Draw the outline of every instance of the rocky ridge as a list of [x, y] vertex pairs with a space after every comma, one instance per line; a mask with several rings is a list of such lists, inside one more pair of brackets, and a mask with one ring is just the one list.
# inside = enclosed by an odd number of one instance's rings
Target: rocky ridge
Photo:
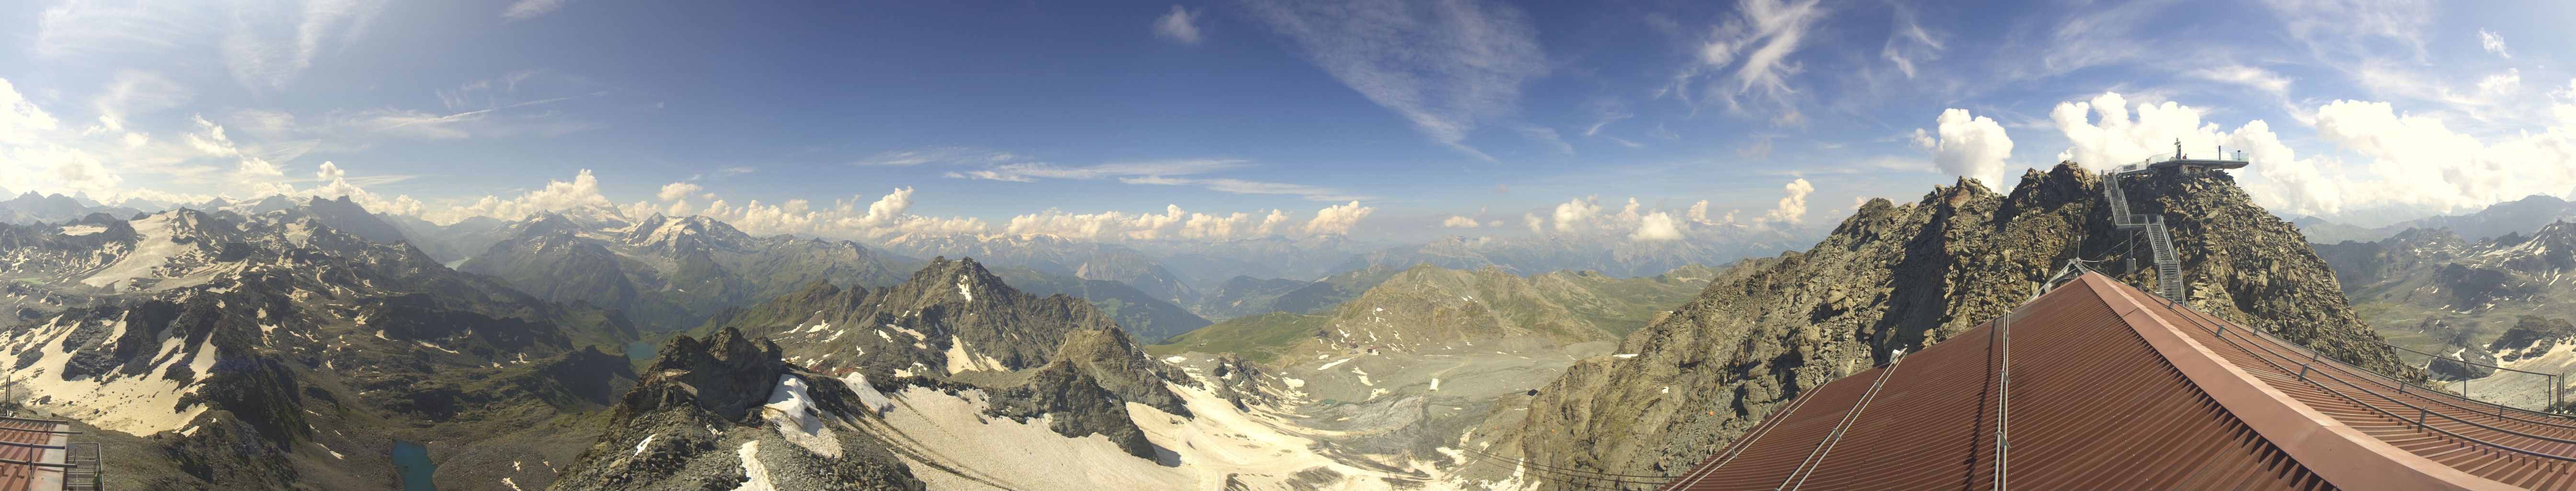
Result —
[[1166, 383], [1196, 384], [1146, 356], [1108, 315], [1079, 299], [1064, 295], [1040, 297], [1015, 290], [974, 260], [936, 258], [906, 282], [882, 288], [841, 287], [822, 282], [762, 304], [721, 313], [700, 330], [739, 329], [749, 335], [779, 340], [789, 362], [827, 373], [863, 376], [889, 392], [912, 386], [982, 390], [991, 397], [990, 415], [1023, 421], [1048, 414], [1050, 427], [1068, 438], [1097, 433], [1111, 438], [1130, 454], [1152, 459], [1153, 454], [1132, 422], [1125, 404], [1132, 402], [1184, 417], [1191, 413]]
[[[1545, 466], [1637, 475], [1674, 475], [1715, 451], [1799, 392], [1886, 361], [1894, 351], [1920, 349], [2000, 315], [2034, 295], [2039, 283], [2072, 259], [2098, 260], [2096, 267], [2134, 285], [2150, 280], [2152, 268], [2121, 272], [2130, 236], [2111, 227], [2098, 174], [2066, 162], [2046, 172], [2030, 171], [2010, 194], [1995, 193], [1972, 179], [1936, 188], [1917, 202], [1899, 205], [1880, 198], [1864, 205], [1812, 249], [1739, 264], [1721, 275], [1698, 299], [1622, 341], [1617, 356], [1586, 359], [1529, 398], [1498, 404], [1478, 435], [1493, 451]], [[2136, 212], [2166, 216], [2182, 260], [2193, 307], [2266, 331], [2358, 365], [2411, 378], [2422, 377], [2382, 346], [2337, 290], [2332, 274], [2293, 227], [2258, 207], [2224, 174], [2203, 177], [2164, 172], [2125, 179]], [[1562, 474], [1543, 478], [1551, 488], [1570, 489], [1595, 483]]]
[[[306, 485], [342, 489], [391, 489], [390, 465], [370, 456], [403, 441], [425, 442], [453, 466], [438, 476], [441, 482], [498, 484], [505, 477], [538, 486], [552, 479], [551, 472], [498, 472], [508, 461], [569, 458], [572, 452], [523, 438], [580, 413], [603, 408], [634, 379], [627, 362], [596, 347], [621, 346], [638, 335], [620, 315], [594, 308], [551, 304], [511, 290], [492, 278], [456, 273], [401, 243], [384, 244], [335, 230], [310, 209], [317, 201], [254, 215], [181, 209], [122, 220], [102, 214], [60, 225], [0, 226], [0, 255], [10, 258], [0, 277], [40, 295], [13, 294], [3, 300], [20, 313], [0, 335], [0, 348], [31, 409], [96, 425], [103, 431], [148, 437], [165, 457], [124, 462], [154, 480], [116, 484], [137, 489], [289, 489]], [[163, 465], [179, 472], [150, 472]], [[363, 212], [334, 219], [362, 219]]]
[[563, 470], [563, 478], [547, 489], [561, 491], [620, 490], [796, 489], [801, 490], [921, 490], [924, 486], [884, 443], [862, 428], [864, 420], [879, 419], [884, 407], [871, 401], [844, 381], [788, 364], [776, 344], [727, 327], [703, 339], [678, 336], [663, 345], [641, 381], [618, 402], [604, 435]]

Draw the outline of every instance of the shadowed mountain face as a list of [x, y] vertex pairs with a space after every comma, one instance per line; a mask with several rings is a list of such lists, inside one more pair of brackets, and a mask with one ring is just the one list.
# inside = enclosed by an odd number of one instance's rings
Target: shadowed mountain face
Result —
[[545, 212], [503, 227], [501, 239], [458, 267], [464, 271], [496, 275], [522, 290], [556, 302], [582, 302], [624, 311], [647, 329], [667, 330], [693, 327], [720, 310], [786, 294], [815, 281], [880, 285], [901, 280], [888, 266], [894, 260], [852, 242], [776, 236], [757, 239], [710, 218], [652, 216], [630, 224], [599, 212], [583, 217]]
[[[2315, 246], [2335, 270], [2343, 288], [2355, 304], [2369, 314], [2365, 320], [2396, 343], [2417, 350], [2525, 370], [2553, 373], [2576, 365], [2576, 356], [2546, 356], [2549, 348], [2533, 351], [2525, 348], [2547, 329], [2516, 334], [2511, 330], [2530, 325], [2529, 318], [2562, 318], [2568, 315], [2564, 306], [2576, 301], [2576, 223], [2558, 221], [2527, 232], [2512, 232], [2471, 243], [2448, 229], [2411, 229], [2384, 240]], [[2488, 369], [2433, 363], [2442, 379], [2453, 380], [2496, 375]], [[2540, 377], [2513, 376], [2468, 383], [2499, 389], [2536, 380]], [[2509, 402], [2535, 408], [2547, 397], [2537, 396]], [[2429, 360], [2419, 354], [2410, 360]]]
[[[1627, 474], [1668, 475], [1680, 472], [1726, 444], [1797, 393], [1886, 361], [1895, 350], [1916, 351], [2006, 312], [2035, 294], [2038, 285], [2071, 259], [2101, 260], [2094, 266], [2133, 284], [2151, 280], [2152, 268], [2122, 272], [2123, 260], [2146, 255], [2111, 225], [2098, 175], [2068, 163], [2044, 173], [2033, 171], [2007, 196], [1970, 181], [1936, 189], [1914, 204], [1896, 205], [1882, 199], [1869, 202], [1812, 249], [1739, 264], [1719, 277], [1700, 297], [1623, 341], [1617, 356], [1587, 359], [1530, 398], [1502, 403], [1471, 437], [1540, 465]], [[2419, 379], [2423, 375], [2401, 364], [2345, 302], [2327, 266], [2291, 226], [2259, 208], [2225, 175], [2185, 176], [2168, 171], [2124, 179], [2135, 212], [2163, 216], [2171, 225], [2194, 307], [2280, 336], [2365, 367]], [[1578, 488], [1586, 483], [1551, 480], [1551, 487]]]
[[924, 486], [884, 443], [862, 427], [881, 423], [885, 407], [870, 404], [863, 395], [842, 380], [787, 364], [778, 345], [726, 328], [702, 340], [680, 335], [665, 344], [641, 381], [616, 406], [605, 434], [576, 460], [571, 460], [552, 489], [566, 491], [736, 489], [755, 482], [770, 489], [859, 490], [921, 490]]
[[114, 435], [149, 436], [160, 456], [119, 462], [154, 480], [128, 487], [186, 489], [383, 489], [392, 466], [377, 456], [399, 441], [431, 442], [433, 450], [469, 447], [476, 451], [451, 457], [437, 479], [492, 483], [505, 476], [534, 487], [552, 480], [552, 472], [512, 470], [508, 462], [568, 459], [577, 451], [554, 440], [566, 430], [552, 427], [611, 404], [634, 380], [628, 361], [597, 349], [621, 347], [639, 334], [616, 312], [543, 302], [486, 277], [453, 272], [408, 246], [373, 242], [325, 223], [334, 220], [358, 229], [390, 230], [361, 210], [333, 215], [328, 200], [248, 216], [181, 209], [124, 220], [101, 214], [63, 225], [0, 226], [0, 275], [11, 294], [0, 297], [13, 315], [0, 337], [14, 363], [8, 369], [33, 409], [86, 422]]

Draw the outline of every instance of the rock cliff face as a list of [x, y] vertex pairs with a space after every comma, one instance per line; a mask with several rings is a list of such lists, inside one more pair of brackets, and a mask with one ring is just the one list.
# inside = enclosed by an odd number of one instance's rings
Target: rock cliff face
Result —
[[84, 421], [104, 432], [148, 437], [163, 459], [129, 459], [118, 465], [164, 478], [126, 486], [145, 489], [387, 489], [392, 466], [379, 456], [400, 441], [425, 442], [444, 466], [435, 478], [444, 485], [491, 485], [506, 477], [526, 486], [543, 486], [553, 475], [540, 465], [531, 472], [511, 470], [513, 460], [540, 462], [573, 456], [527, 436], [564, 434], [556, 425], [607, 405], [635, 379], [628, 362], [595, 347], [621, 347], [638, 335], [615, 311], [547, 303], [485, 277], [451, 271], [412, 248], [340, 232], [329, 221], [383, 232], [362, 209], [321, 210], [340, 202], [316, 200], [255, 215], [180, 209], [125, 220], [99, 214], [61, 225], [0, 226], [0, 277], [30, 293], [0, 296], [0, 304], [21, 313], [0, 324], [0, 352], [30, 409]]
[[[1813, 249], [1743, 263], [1722, 274], [1697, 299], [1624, 340], [1618, 356], [1587, 359], [1527, 400], [1527, 413], [1504, 410], [1520, 403], [1499, 404], [1486, 427], [1514, 429], [1490, 436], [1494, 448], [1541, 465], [1624, 474], [1675, 475], [1721, 447], [1798, 393], [1888, 360], [1894, 350], [1916, 351], [2007, 312], [2035, 294], [2039, 284], [2071, 259], [2099, 260], [2093, 267], [2137, 285], [2152, 280], [2144, 247], [2131, 248], [2130, 233], [2113, 229], [2098, 175], [2067, 162], [2045, 173], [2032, 170], [2008, 196], [1969, 180], [1937, 188], [1915, 203], [1898, 205], [1882, 199], [1865, 204]], [[2328, 268], [2292, 226], [2256, 207], [2227, 175], [2187, 176], [2167, 172], [2124, 179], [2136, 213], [2161, 214], [2171, 223], [2194, 307], [2278, 335], [2364, 367], [2421, 378], [2384, 347], [2348, 306]], [[1558, 489], [1593, 484], [1560, 477], [1544, 480]], [[2139, 259], [2138, 272], [2123, 271], [2131, 254]]]
[[780, 358], [782, 349], [767, 340], [749, 338], [736, 329], [724, 329], [702, 340], [679, 335], [664, 345], [645, 376], [614, 410], [606, 435], [570, 465], [550, 489], [561, 491], [616, 490], [801, 489], [824, 490], [921, 490], [923, 486], [883, 443], [859, 428], [863, 421], [880, 418], [879, 410], [840, 380], [794, 367]]
[[1133, 455], [1150, 459], [1154, 455], [1129, 416], [1125, 403], [1143, 404], [1174, 415], [1191, 415], [1185, 404], [1164, 385], [1168, 382], [1196, 384], [1146, 356], [1110, 317], [1083, 300], [1060, 294], [1041, 297], [1018, 291], [974, 261], [937, 258], [902, 284], [876, 289], [818, 283], [766, 303], [720, 314], [703, 329], [735, 329], [782, 343], [787, 361], [822, 372], [863, 375], [885, 391], [899, 391], [908, 386], [985, 390], [991, 397], [991, 414], [1024, 422], [1040, 415], [1051, 415], [1050, 428], [1067, 437], [1104, 434]]

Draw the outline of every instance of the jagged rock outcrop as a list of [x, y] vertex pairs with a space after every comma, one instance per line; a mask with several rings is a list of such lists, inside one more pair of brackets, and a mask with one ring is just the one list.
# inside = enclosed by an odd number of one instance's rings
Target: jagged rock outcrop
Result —
[[758, 482], [766, 489], [857, 490], [921, 490], [924, 486], [884, 444], [860, 429], [860, 420], [881, 416], [841, 380], [792, 366], [780, 357], [782, 350], [775, 344], [727, 327], [703, 340], [679, 335], [665, 344], [643, 378], [615, 409], [604, 437], [563, 470], [562, 477], [548, 489], [560, 491], [617, 490], [727, 490]]
[[2499, 353], [2498, 358], [2508, 362], [2544, 353], [2576, 338], [2576, 326], [2566, 319], [2535, 316], [2520, 316], [2515, 326], [2508, 329], [2486, 347]]
[[[517, 439], [574, 414], [604, 408], [634, 377], [628, 362], [597, 347], [622, 347], [639, 334], [616, 312], [543, 302], [486, 277], [453, 272], [399, 241], [382, 243], [340, 231], [322, 217], [363, 229], [372, 218], [361, 210], [315, 213], [339, 202], [316, 200], [255, 215], [182, 209], [124, 219], [97, 214], [66, 224], [0, 227], [0, 276], [41, 280], [11, 283], [44, 295], [7, 294], [0, 304], [21, 313], [0, 323], [0, 352], [29, 407], [98, 426], [100, 431], [149, 437], [161, 458], [121, 462], [130, 469], [175, 468], [157, 487], [171, 489], [372, 489], [393, 471], [383, 459], [348, 459], [348, 455], [378, 453], [400, 440], [472, 447], [474, 455], [452, 456], [440, 479], [493, 471], [492, 460], [569, 458], [573, 453], [549, 454], [545, 445]], [[543, 472], [514, 476], [523, 484], [542, 487], [552, 476]], [[475, 481], [496, 482], [503, 475], [481, 474]]]
[[1050, 428], [1068, 437], [1102, 434], [1140, 458], [1154, 457], [1124, 405], [1133, 401], [1179, 417], [1191, 415], [1184, 402], [1167, 387], [1167, 383], [1197, 384], [1144, 354], [1116, 322], [1085, 301], [1061, 294], [1042, 297], [1019, 291], [972, 259], [935, 258], [906, 282], [882, 288], [842, 287], [820, 282], [754, 307], [730, 310], [712, 319], [702, 330], [731, 329], [779, 340], [786, 360], [817, 371], [862, 375], [889, 392], [912, 386], [981, 389], [991, 397], [989, 414], [1023, 421], [1042, 414], [1051, 415]]
[[[1526, 414], [1498, 407], [1489, 426], [1516, 429], [1493, 437], [1495, 450], [1544, 466], [1638, 475], [1674, 475], [1717, 450], [1799, 392], [1888, 360], [1896, 350], [1919, 350], [2007, 312], [2036, 293], [2040, 283], [2072, 259], [2098, 260], [2093, 266], [2134, 284], [2152, 280], [2143, 247], [2131, 248], [2130, 235], [2111, 226], [2098, 174], [2067, 162], [2045, 173], [2031, 170], [2008, 196], [1969, 179], [1937, 188], [1914, 204], [1869, 201], [1811, 249], [1742, 263], [1720, 276], [1699, 298], [1624, 340], [1617, 356], [1580, 362], [1528, 400]], [[2124, 179], [2135, 213], [2163, 215], [2172, 227], [2194, 307], [2278, 335], [2357, 365], [2419, 379], [2352, 313], [2329, 270], [2293, 227], [2254, 205], [2226, 175], [2186, 176], [2167, 171]], [[1559, 489], [1593, 484], [1560, 477], [1543, 479]], [[2140, 259], [2139, 272], [2121, 271], [2131, 253]]]

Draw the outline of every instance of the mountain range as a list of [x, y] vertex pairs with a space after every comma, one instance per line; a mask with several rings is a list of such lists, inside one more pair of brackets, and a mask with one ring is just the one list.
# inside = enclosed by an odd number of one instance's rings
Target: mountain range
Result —
[[2468, 240], [2480, 240], [2517, 232], [2528, 233], [2554, 221], [2576, 217], [2576, 204], [2548, 195], [2534, 195], [2518, 200], [2498, 203], [2471, 213], [2456, 215], [2438, 215], [2414, 219], [2375, 228], [2367, 228], [2335, 222], [2312, 216], [2300, 216], [2291, 220], [2312, 243], [2331, 244], [2345, 241], [2368, 242], [2382, 240], [2411, 229], [2448, 229]]
[[336, 200], [315, 200], [258, 214], [181, 209], [122, 219], [100, 213], [62, 224], [0, 225], [0, 271], [16, 321], [0, 343], [17, 361], [9, 373], [26, 408], [80, 420], [129, 449], [119, 468], [139, 469], [137, 487], [148, 489], [380, 489], [395, 469], [378, 456], [399, 445], [428, 444], [456, 471], [440, 479], [543, 486], [554, 474], [540, 462], [569, 461], [579, 449], [556, 438], [597, 431], [570, 424], [614, 401], [635, 379], [628, 361], [609, 353], [638, 337], [638, 330], [616, 311], [542, 301], [487, 277], [455, 272], [402, 243], [380, 244], [328, 224], [370, 216], [338, 214]]
[[[1613, 355], [1585, 359], [1527, 397], [1506, 397], [1457, 443], [1527, 463], [1525, 469], [1574, 469], [1625, 475], [1673, 475], [1700, 462], [1798, 393], [1928, 346], [2000, 315], [2037, 293], [2043, 282], [2079, 258], [2128, 283], [2151, 280], [2151, 269], [2120, 270], [2136, 238], [2111, 226], [2100, 175], [2066, 162], [2046, 172], [2030, 171], [2008, 195], [1969, 180], [1937, 188], [1914, 203], [1868, 202], [1811, 249], [1739, 264], [1722, 274], [1702, 295], [1620, 342]], [[2357, 365], [2421, 380], [2345, 302], [2329, 270], [2292, 226], [2258, 207], [2224, 174], [2197, 176], [2164, 170], [2122, 180], [2135, 212], [2167, 217], [2194, 308], [2262, 329]], [[1604, 485], [1599, 475], [1557, 472], [1539, 476], [1548, 490]], [[1504, 470], [1475, 471], [1486, 480], [1514, 479]]]

